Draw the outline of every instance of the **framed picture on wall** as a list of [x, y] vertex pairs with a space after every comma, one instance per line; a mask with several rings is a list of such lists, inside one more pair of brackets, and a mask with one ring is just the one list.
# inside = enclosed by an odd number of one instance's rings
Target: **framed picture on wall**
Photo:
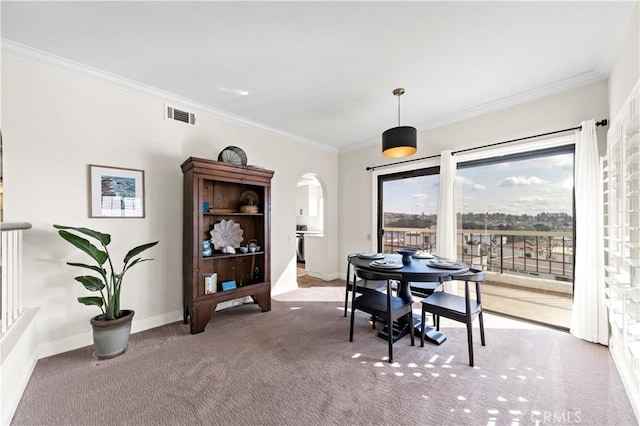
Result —
[[144, 197], [144, 171], [140, 170], [96, 165], [89, 165], [89, 217], [95, 218], [102, 217], [145, 218]]

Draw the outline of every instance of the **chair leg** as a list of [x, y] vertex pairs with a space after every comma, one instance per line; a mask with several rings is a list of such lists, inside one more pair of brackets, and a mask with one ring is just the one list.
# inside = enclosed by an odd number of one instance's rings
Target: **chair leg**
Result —
[[426, 312], [423, 305], [422, 309], [421, 318], [421, 327], [420, 338], [421, 336], [420, 343], [420, 347], [424, 347], [425, 331], [425, 324]]
[[344, 316], [346, 319], [347, 315], [348, 297], [349, 292], [348, 287], [348, 282], [345, 287], [345, 291], [344, 310]]
[[411, 340], [411, 346], [415, 346], [415, 342], [414, 331], [415, 327], [414, 322], [413, 313], [411, 310], [408, 315], [409, 317], [410, 330], [409, 332]]
[[387, 328], [388, 332], [387, 333], [388, 341], [389, 363], [393, 363], [393, 324], [391, 318], [391, 311], [390, 307], [387, 307], [388, 314], [387, 317]]
[[482, 346], [485, 346], [485, 337], [483, 319], [483, 315], [482, 310], [478, 313], [479, 322], [481, 337], [481, 342]]
[[472, 328], [472, 323], [469, 317], [467, 320], [467, 330], [468, 344], [469, 360], [469, 364], [472, 368], [474, 365], [473, 347]]
[[[345, 291], [344, 313], [344, 317], [348, 316], [347, 315], [347, 307], [349, 290], [350, 280], [350, 273], [351, 265], [350, 256], [348, 259], [348, 264], [346, 276]], [[352, 286], [352, 291], [355, 291], [355, 278], [354, 280], [354, 286]]]
[[351, 313], [350, 330], [349, 342], [353, 342], [354, 321], [355, 317], [355, 310], [352, 305]]

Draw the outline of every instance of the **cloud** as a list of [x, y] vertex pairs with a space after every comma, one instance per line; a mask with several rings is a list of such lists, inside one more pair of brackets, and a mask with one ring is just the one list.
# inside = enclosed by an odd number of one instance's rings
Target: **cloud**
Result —
[[429, 194], [425, 193], [416, 193], [412, 195], [412, 198], [414, 202], [422, 202], [426, 201], [430, 198]]
[[456, 183], [465, 187], [468, 187], [470, 190], [477, 191], [486, 189], [486, 186], [481, 184], [477, 184], [472, 180], [468, 178], [461, 176], [457, 176], [456, 179]]
[[519, 205], [522, 203], [529, 203], [539, 205], [543, 204], [546, 205], [550, 205], [554, 204], [555, 200], [552, 200], [546, 197], [542, 197], [533, 195], [529, 196], [524, 196], [518, 197], [516, 201], [515, 199], [513, 202]]
[[431, 196], [427, 193], [416, 193], [412, 195], [412, 203], [413, 207], [416, 207], [421, 209], [426, 207], [431, 204], [433, 204], [430, 200]]
[[529, 177], [521, 176], [511, 176], [499, 181], [499, 185], [504, 187], [505, 186], [509, 187], [510, 186], [521, 186], [544, 185], [549, 185], [548, 181], [541, 179], [535, 176], [527, 176]]
[[573, 170], [574, 160], [572, 154], [566, 153], [568, 154], [562, 154], [550, 156], [546, 156], [541, 158], [537, 158], [530, 160], [531, 164], [535, 167], [539, 167], [548, 169], [552, 169]]

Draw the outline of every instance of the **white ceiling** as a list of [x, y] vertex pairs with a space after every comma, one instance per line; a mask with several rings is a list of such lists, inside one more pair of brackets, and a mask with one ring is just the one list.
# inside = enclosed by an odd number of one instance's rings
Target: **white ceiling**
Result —
[[[633, 5], [633, 1], [437, 2], [324, 2], [220, 2], [216, 1], [126, 2], [1, 2], [1, 34], [5, 45], [16, 43], [130, 79], [245, 119], [297, 139], [343, 150], [379, 142], [383, 130], [397, 125], [397, 98], [391, 94], [395, 87], [405, 87], [406, 93], [401, 99], [401, 124], [424, 129], [607, 78]], [[248, 91], [246, 97], [235, 94], [233, 90]]]

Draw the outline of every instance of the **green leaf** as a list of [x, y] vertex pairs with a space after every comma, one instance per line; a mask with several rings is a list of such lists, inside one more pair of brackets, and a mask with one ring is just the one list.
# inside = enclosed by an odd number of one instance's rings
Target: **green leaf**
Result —
[[85, 305], [92, 306], [97, 306], [101, 308], [102, 308], [103, 304], [103, 301], [101, 297], [78, 297], [77, 300], [81, 303]]
[[83, 238], [64, 230], [58, 230], [61, 237], [79, 249], [86, 253], [96, 261], [100, 266], [104, 264], [108, 257], [107, 253], [99, 249], [88, 241], [87, 239]]
[[148, 259], [136, 258], [126, 267], [120, 275], [124, 275], [124, 271], [125, 272], [132, 267], [137, 264], [146, 261], [150, 261], [155, 259]]
[[96, 277], [92, 276], [78, 276], [74, 279], [83, 284], [86, 289], [90, 291], [100, 291], [105, 287], [105, 283], [100, 279]]
[[106, 270], [98, 266], [72, 262], [67, 262], [68, 265], [78, 267], [82, 267], [90, 269], [101, 274], [101, 275], [106, 274]]
[[53, 224], [54, 228], [61, 230], [74, 230], [83, 234], [91, 237], [96, 239], [105, 246], [109, 245], [111, 238], [110, 234], [106, 234], [86, 228], [82, 227], [72, 227]]
[[130, 259], [142, 252], [158, 244], [158, 241], [154, 242], [141, 245], [130, 250], [125, 257], [123, 261], [125, 265], [129, 262]]

